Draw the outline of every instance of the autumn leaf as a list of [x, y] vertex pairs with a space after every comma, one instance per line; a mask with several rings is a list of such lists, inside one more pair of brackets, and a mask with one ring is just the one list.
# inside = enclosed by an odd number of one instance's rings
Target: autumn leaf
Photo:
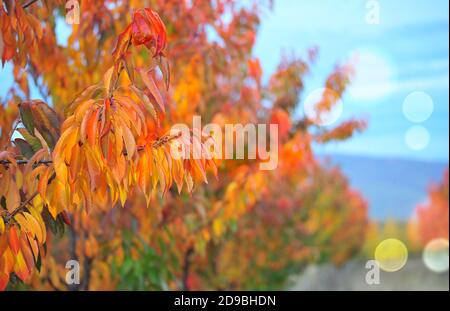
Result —
[[0, 217], [0, 234], [3, 234], [5, 231], [5, 225], [4, 221], [2, 217]]
[[30, 135], [36, 136], [37, 131], [41, 137], [49, 147], [53, 148], [59, 136], [60, 122], [59, 117], [55, 111], [45, 103], [39, 100], [33, 100], [19, 103], [19, 109], [22, 122]]
[[[154, 0], [154, 9], [138, 9], [132, 12], [130, 25], [124, 22], [130, 8], [129, 2], [118, 2], [113, 6], [104, 1], [83, 1], [81, 23], [72, 27], [67, 44], [59, 45], [53, 22], [63, 16], [63, 0], [37, 2], [25, 10], [10, 7], [18, 1], [7, 1], [0, 9], [0, 57], [13, 65], [14, 87], [7, 105], [0, 105], [0, 160], [0, 289], [6, 288], [11, 278], [31, 288], [40, 290], [65, 289], [65, 257], [76, 257], [82, 266], [82, 283], [69, 288], [83, 290], [136, 288], [155, 289], [251, 289], [257, 279], [259, 286], [281, 286], [287, 278], [287, 272], [320, 259], [342, 263], [360, 248], [365, 231], [366, 206], [362, 198], [350, 188], [340, 173], [323, 169], [311, 149], [312, 142], [346, 139], [356, 130], [357, 122], [340, 123], [334, 128], [318, 129], [294, 117], [304, 86], [304, 76], [310, 71], [310, 63], [299, 58], [284, 58], [267, 83], [261, 81], [262, 67], [253, 55], [255, 36], [263, 17], [259, 5], [236, 8], [232, 1], [197, 1], [194, 6]], [[267, 173], [259, 170], [260, 159], [216, 160], [210, 146], [209, 135], [183, 136], [170, 130], [174, 123], [190, 124], [194, 114], [220, 125], [238, 123], [262, 124], [275, 123], [280, 127], [278, 168]], [[339, 95], [323, 101], [324, 110], [342, 95], [348, 82], [348, 76], [336, 68], [324, 83]], [[34, 79], [43, 98], [48, 96], [48, 102], [26, 99], [28, 79]], [[17, 123], [19, 136], [12, 144], [10, 134]], [[160, 11], [169, 22], [165, 26], [155, 10]], [[142, 270], [149, 275], [148, 282], [141, 283]], [[210, 31], [216, 32], [220, 40], [210, 40]], [[225, 144], [224, 138], [214, 134], [220, 144]], [[210, 172], [217, 178], [210, 181]], [[116, 45], [111, 55], [114, 37]]]
[[19, 239], [16, 227], [14, 226], [12, 226], [9, 230], [8, 235], [9, 241], [9, 245], [14, 253], [16, 255], [17, 255], [20, 249]]
[[5, 289], [9, 281], [9, 275], [5, 273], [2, 271], [0, 271], [0, 291], [6, 290]]
[[119, 35], [117, 43], [113, 53], [114, 60], [117, 62], [123, 55], [126, 51], [130, 43], [135, 46], [144, 45], [149, 49], [154, 49], [153, 57], [160, 56], [166, 45], [166, 29], [158, 14], [154, 11], [148, 8], [136, 10], [133, 14], [131, 24]]
[[19, 278], [23, 281], [24, 281], [28, 278], [30, 271], [29, 271], [22, 252], [18, 252], [16, 258], [15, 264], [14, 267], [14, 271]]
[[150, 72], [143, 69], [137, 69], [145, 85], [148, 89], [158, 105], [158, 106], [163, 113], [165, 112], [165, 108], [164, 106], [163, 99], [159, 90], [158, 89]]
[[115, 62], [116, 61], [117, 62], [125, 53], [130, 43], [131, 39], [132, 30], [132, 26], [130, 24], [118, 37], [118, 39], [115, 47], [112, 54]]

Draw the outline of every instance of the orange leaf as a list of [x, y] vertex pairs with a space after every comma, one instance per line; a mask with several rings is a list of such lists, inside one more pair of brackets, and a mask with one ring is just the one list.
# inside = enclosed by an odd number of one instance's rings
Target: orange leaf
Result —
[[17, 230], [15, 226], [12, 226], [9, 231], [8, 237], [9, 239], [9, 244], [14, 253], [17, 255], [20, 249], [20, 245], [19, 238], [17, 232]]
[[152, 95], [155, 99], [161, 111], [164, 113], [165, 111], [163, 100], [163, 99], [157, 87], [151, 74], [151, 71], [146, 71], [143, 69], [137, 69], [141, 76], [142, 80]]
[[0, 272], [0, 291], [4, 291], [9, 281], [9, 275], [1, 271]]
[[9, 188], [7, 193], [6, 194], [6, 204], [7, 208], [10, 213], [14, 211], [15, 209], [19, 207], [20, 203], [20, 195], [19, 190], [16, 184], [13, 181], [9, 183]]
[[48, 183], [49, 178], [50, 168], [48, 168], [44, 170], [40, 176], [38, 186], [38, 190], [40, 194], [40, 195], [44, 201], [47, 201], [46, 196], [47, 189]]
[[69, 217], [67, 213], [67, 212], [64, 211], [60, 213], [61, 216], [65, 224], [68, 224], [66, 225], [71, 226], [71, 222]]
[[119, 36], [115, 47], [112, 54], [115, 62], [116, 60], [116, 63], [125, 52], [130, 42], [131, 38], [131, 25], [129, 25]]
[[31, 249], [26, 237], [23, 236], [20, 240], [21, 244], [21, 250], [27, 267], [29, 271], [33, 271], [32, 270], [34, 267], [34, 257]]
[[28, 278], [30, 271], [29, 271], [23, 255], [22, 252], [18, 252], [17, 256], [16, 257], [16, 261], [14, 267], [14, 271], [19, 278], [23, 281], [24, 281]]
[[93, 146], [95, 144], [97, 136], [98, 121], [99, 109], [98, 109], [93, 113], [92, 113], [87, 122], [87, 135], [89, 144]]

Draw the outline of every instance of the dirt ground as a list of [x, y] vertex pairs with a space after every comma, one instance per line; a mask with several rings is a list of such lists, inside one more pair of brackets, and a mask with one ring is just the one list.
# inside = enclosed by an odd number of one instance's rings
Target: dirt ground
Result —
[[388, 272], [380, 271], [379, 284], [370, 285], [366, 284], [366, 274], [369, 270], [365, 268], [365, 261], [361, 260], [353, 260], [338, 269], [332, 265], [310, 266], [300, 275], [292, 278], [290, 283], [289, 290], [298, 290], [302, 291], [309, 290], [335, 290], [339, 291], [344, 290], [382, 291], [403, 290], [430, 290], [434, 291], [449, 290], [449, 272], [439, 273], [432, 272], [425, 266], [420, 258], [411, 258], [403, 268], [396, 272]]

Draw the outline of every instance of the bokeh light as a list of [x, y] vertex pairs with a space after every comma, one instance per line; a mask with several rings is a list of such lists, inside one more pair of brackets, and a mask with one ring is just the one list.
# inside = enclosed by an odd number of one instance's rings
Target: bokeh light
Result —
[[393, 67], [385, 56], [380, 52], [370, 49], [361, 49], [353, 52], [350, 59], [355, 69], [355, 75], [352, 79], [349, 89], [349, 94], [353, 99], [361, 101], [372, 101], [383, 97], [391, 93], [394, 89], [393, 77], [394, 73]]
[[437, 273], [441, 273], [449, 270], [449, 240], [442, 238], [438, 239], [434, 239], [429, 242], [426, 246], [423, 252], [423, 260], [426, 267], [432, 271]]
[[381, 269], [388, 272], [394, 272], [400, 270], [406, 264], [408, 257], [408, 251], [404, 243], [397, 239], [391, 238], [382, 241], [376, 248], [374, 257]]
[[416, 91], [409, 94], [405, 99], [402, 106], [403, 112], [405, 116], [409, 121], [417, 123], [423, 122], [427, 120], [431, 115], [433, 111], [433, 101], [430, 95], [424, 92]]
[[405, 142], [408, 147], [413, 150], [422, 150], [427, 147], [430, 141], [430, 135], [428, 131], [425, 127], [417, 125], [413, 126], [411, 126], [407, 131], [405, 135]]

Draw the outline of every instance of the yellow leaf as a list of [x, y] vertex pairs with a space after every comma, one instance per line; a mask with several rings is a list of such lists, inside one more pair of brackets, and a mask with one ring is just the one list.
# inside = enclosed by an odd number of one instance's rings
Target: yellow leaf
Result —
[[9, 240], [9, 245], [14, 254], [17, 255], [20, 249], [19, 240], [19, 238], [17, 232], [16, 226], [11, 226], [9, 232], [8, 236]]
[[0, 234], [3, 234], [5, 230], [5, 225], [4, 221], [2, 217], [0, 217]]
[[103, 80], [104, 85], [105, 89], [108, 94], [110, 93], [110, 89], [112, 85], [111, 85], [113, 73], [114, 71], [114, 66], [112, 67], [110, 67], [104, 75]]
[[24, 215], [31, 227], [33, 232], [35, 235], [39, 243], [42, 243], [46, 241], [42, 238], [44, 237], [42, 232], [41, 227], [36, 219], [30, 214], [26, 212], [23, 212]]
[[8, 212], [12, 212], [17, 208], [19, 207], [21, 201], [20, 198], [20, 194], [16, 184], [12, 181], [9, 184], [9, 188], [7, 192], [5, 197], [6, 201], [6, 206], [8, 210]]
[[41, 215], [40, 214], [36, 209], [33, 208], [29, 210], [31, 214], [36, 220], [39, 225], [41, 229], [42, 237], [42, 241], [46, 241], [46, 229], [45, 224], [43, 220]]
[[50, 168], [48, 168], [43, 171], [39, 178], [38, 189], [38, 190], [42, 199], [44, 202], [48, 202], [46, 195], [49, 177], [50, 172]]
[[19, 278], [23, 281], [24, 281], [28, 278], [29, 274], [29, 271], [24, 258], [22, 252], [18, 252], [15, 263], [14, 267], [14, 271]]
[[136, 144], [135, 139], [131, 131], [128, 127], [124, 126], [123, 128], [123, 132], [124, 136], [123, 137], [124, 141], [127, 151], [127, 155], [128, 159], [131, 159], [134, 154], [136, 150]]
[[19, 224], [22, 231], [26, 233], [31, 233], [34, 237], [34, 233], [32, 227], [28, 222], [25, 217], [22, 213], [19, 213], [14, 216], [14, 220]]
[[217, 219], [213, 222], [213, 231], [215, 236], [217, 237], [221, 236], [221, 235], [223, 231], [223, 225], [221, 221]]
[[41, 133], [35, 128], [34, 133], [34, 135], [38, 138], [40, 142], [44, 149], [49, 150], [49, 147], [47, 143]]

